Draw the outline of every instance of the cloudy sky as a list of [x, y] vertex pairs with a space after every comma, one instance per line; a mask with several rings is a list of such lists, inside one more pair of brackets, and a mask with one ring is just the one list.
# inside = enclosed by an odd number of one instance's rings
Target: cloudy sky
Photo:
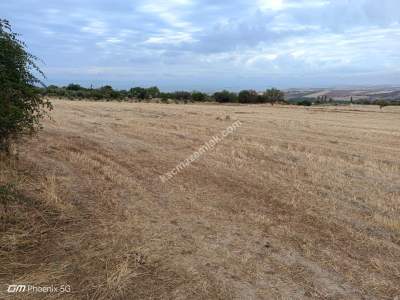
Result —
[[263, 89], [272, 86], [283, 88], [359, 85], [400, 84], [400, 0], [163, 0], [146, 1], [142, 0], [2, 0], [0, 4], [0, 17], [9, 19], [17, 32], [21, 33], [30, 50], [44, 61], [42, 67], [47, 75], [47, 83], [65, 84], [71, 82], [99, 85], [109, 83], [120, 89], [138, 85], [157, 85], [165, 90], [186, 89], [197, 89], [208, 91], [225, 88], [236, 90], [247, 88]]

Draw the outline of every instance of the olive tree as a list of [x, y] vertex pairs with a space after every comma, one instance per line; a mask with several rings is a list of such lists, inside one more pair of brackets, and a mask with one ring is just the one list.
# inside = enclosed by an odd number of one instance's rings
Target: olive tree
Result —
[[277, 102], [283, 102], [285, 101], [283, 92], [275, 88], [273, 88], [265, 91], [263, 95], [264, 101], [268, 103], [271, 103], [272, 105]]
[[25, 134], [32, 134], [41, 128], [40, 121], [52, 107], [50, 102], [41, 97], [37, 86], [42, 84], [38, 76], [44, 77], [43, 73], [36, 64], [37, 58], [26, 51], [26, 44], [19, 39], [19, 35], [13, 32], [9, 22], [0, 18], [0, 151], [5, 152], [9, 151], [10, 142]]
[[238, 101], [241, 103], [257, 103], [258, 101], [258, 95], [256, 91], [252, 90], [242, 90], [241, 92], [240, 90], [238, 97]]
[[233, 93], [226, 90], [222, 90], [224, 91], [214, 93], [213, 96], [216, 102], [221, 103], [234, 103], [238, 102], [238, 97], [236, 93]]

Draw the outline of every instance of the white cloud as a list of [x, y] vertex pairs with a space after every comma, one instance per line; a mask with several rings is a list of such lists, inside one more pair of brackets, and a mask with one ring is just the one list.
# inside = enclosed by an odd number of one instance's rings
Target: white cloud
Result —
[[252, 66], [261, 63], [267, 62], [271, 62], [275, 60], [279, 57], [279, 55], [275, 53], [258, 53], [260, 54], [255, 54], [246, 59], [245, 64], [248, 66]]
[[81, 28], [81, 31], [84, 32], [100, 36], [105, 34], [108, 30], [107, 24], [102, 21], [98, 20], [90, 20], [87, 25]]
[[144, 43], [147, 44], [166, 44], [177, 45], [183, 43], [189, 43], [197, 41], [188, 33], [186, 32], [178, 32], [166, 29], [165, 29], [159, 34], [151, 37], [147, 39]]
[[327, 5], [331, 2], [327, 0], [258, 0], [257, 5], [258, 3], [258, 8], [262, 11], [277, 11], [284, 10], [290, 8], [296, 8], [315, 7]]
[[202, 62], [218, 69], [222, 66], [233, 68], [235, 73], [246, 74], [253, 76], [260, 76], [268, 74], [297, 76], [323, 74], [337, 74], [338, 70], [348, 75], [355, 71], [357, 74], [368, 73], [378, 70], [397, 71], [396, 66], [400, 65], [400, 57], [395, 49], [400, 49], [400, 24], [389, 29], [374, 27], [353, 29], [340, 34], [336, 33], [323, 33], [315, 34], [306, 38], [302, 36], [289, 37], [273, 44], [264, 42], [252, 47], [241, 47], [234, 50], [216, 54], [205, 54], [199, 55], [199, 59], [193, 59], [197, 62]]
[[168, 24], [173, 27], [182, 28], [187, 28], [192, 26], [191, 23], [183, 20], [183, 11], [191, 6], [192, 2], [191, 0], [171, 0], [167, 1], [157, 0], [149, 3], [145, 3], [139, 7], [139, 11], [157, 16]]
[[[238, 79], [247, 77], [272, 78], [276, 75], [285, 76], [293, 81], [304, 76], [334, 74], [338, 76], [368, 72], [377, 74], [399, 72], [400, 60], [400, 19], [399, 14], [400, 0], [256, 0], [252, 1], [238, 0], [152, 0], [118, 1], [86, 0], [67, 11], [68, 5], [62, 1], [43, 0], [41, 7], [34, 7], [31, 0], [22, 0], [25, 4], [24, 10], [12, 1], [0, 1], [0, 10], [5, 12], [5, 17], [14, 21], [35, 54], [42, 58], [49, 66], [68, 67], [73, 64], [78, 68], [90, 67], [88, 75], [94, 74], [130, 76], [123, 68], [135, 70], [139, 68], [146, 74], [157, 68], [161, 73], [150, 77], [149, 82], [164, 71], [171, 77], [183, 74], [198, 78], [200, 82], [214, 82], [213, 74], [218, 74], [215, 83], [230, 77], [234, 87]], [[60, 70], [60, 78], [78, 78], [82, 72], [63, 77]]]
[[281, 10], [285, 8], [286, 6], [284, 0], [258, 0], [258, 3], [259, 7], [262, 11], [273, 10]]
[[191, 12], [192, 5], [195, 4], [190, 0], [173, 0], [167, 1], [157, 0], [150, 3], [146, 3], [139, 7], [139, 11], [160, 19], [165, 22], [168, 27], [164, 28], [159, 28], [156, 33], [154, 33], [147, 38], [144, 43], [146, 44], [169, 45], [178, 45], [178, 44], [195, 42], [196, 40], [193, 36], [194, 33], [199, 31], [200, 29], [192, 24], [192, 23], [185, 20], [185, 14]]
[[121, 43], [122, 41], [121, 39], [114, 37], [113, 37], [106, 39], [107, 44], [108, 43], [115, 44]]

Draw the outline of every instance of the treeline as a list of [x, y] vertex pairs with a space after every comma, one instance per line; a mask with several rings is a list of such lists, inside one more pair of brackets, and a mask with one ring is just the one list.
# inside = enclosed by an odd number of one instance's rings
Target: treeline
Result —
[[377, 105], [381, 107], [381, 108], [387, 106], [400, 106], [400, 99], [398, 100], [381, 100], [383, 99], [376, 100], [362, 99], [360, 100], [352, 101], [351, 103], [355, 104], [368, 105]]
[[40, 93], [44, 96], [66, 98], [73, 100], [86, 99], [111, 101], [109, 100], [126, 101], [132, 100], [143, 101], [153, 99], [158, 99], [162, 102], [167, 102], [171, 100], [186, 102], [206, 102], [233, 103], [269, 103], [284, 102], [284, 93], [276, 88], [269, 89], [262, 93], [259, 93], [253, 90], [246, 90], [236, 93], [225, 90], [210, 95], [199, 91], [189, 91], [161, 92], [157, 86], [147, 88], [139, 87], [135, 87], [128, 90], [116, 90], [108, 85], [98, 88], [86, 88], [76, 84], [69, 84], [68, 86], [60, 87], [53, 85], [46, 87], [40, 88]]
[[258, 103], [269, 103], [273, 104], [279, 102], [283, 103], [285, 100], [284, 93], [277, 89], [273, 88], [269, 89], [262, 93], [259, 93], [254, 90], [243, 90], [238, 93], [230, 92], [226, 90], [219, 92], [214, 93], [212, 97], [216, 102], [223, 103], [243, 103], [247, 104]]
[[386, 106], [393, 105], [400, 105], [400, 101], [392, 100], [373, 100], [369, 99], [357, 100], [337, 100], [323, 96], [314, 98], [302, 97], [285, 99], [285, 94], [281, 91], [275, 88], [268, 89], [261, 93], [254, 90], [243, 90], [237, 93], [226, 90], [216, 92], [212, 94], [209, 94], [198, 91], [185, 91], [163, 92], [156, 86], [146, 88], [142, 87], [135, 87], [128, 90], [117, 90], [108, 85], [98, 88], [86, 88], [76, 84], [69, 84], [68, 86], [60, 87], [53, 85], [47, 87], [39, 88], [41, 95], [45, 96], [54, 97], [65, 98], [73, 100], [80, 100], [87, 99], [97, 101], [149, 101], [154, 99], [158, 102], [168, 103], [173, 102], [179, 103], [198, 102], [239, 103], [247, 104], [268, 103], [272, 104], [281, 103], [306, 106], [319, 105], [340, 105], [357, 104]]
[[384, 100], [380, 99], [374, 100], [370, 99], [348, 100], [336, 100], [332, 98], [326, 99], [321, 97], [315, 98], [299, 97], [297, 98], [292, 98], [287, 100], [287, 103], [292, 105], [311, 106], [316, 106], [321, 105], [325, 106], [350, 105], [352, 104], [357, 105], [376, 105], [382, 108], [386, 106], [400, 106], [400, 100]]
[[134, 99], [138, 101], [143, 101], [153, 99], [159, 99], [162, 101], [172, 100], [183, 101], [194, 101], [198, 102], [213, 101], [209, 95], [198, 91], [186, 92], [188, 91], [161, 92], [157, 86], [147, 88], [139, 87], [135, 87], [128, 90], [115, 90], [112, 86], [108, 85], [98, 88], [86, 88], [76, 84], [69, 84], [68, 86], [60, 87], [53, 85], [41, 88], [40, 89], [43, 96], [66, 98], [73, 100], [87, 99], [96, 100], [103, 100], [110, 101], [115, 100], [122, 101], [126, 101]]

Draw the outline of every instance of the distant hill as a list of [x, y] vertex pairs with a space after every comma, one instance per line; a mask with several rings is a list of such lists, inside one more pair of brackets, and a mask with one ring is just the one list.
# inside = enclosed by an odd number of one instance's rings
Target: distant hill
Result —
[[343, 89], [290, 89], [286, 91], [286, 97], [289, 101], [290, 99], [303, 98], [307, 98], [314, 99], [318, 97], [326, 96], [327, 98], [331, 98], [335, 100], [348, 101], [352, 98], [355, 100], [381, 100], [400, 101], [400, 87], [379, 87], [375, 88], [365, 88]]

